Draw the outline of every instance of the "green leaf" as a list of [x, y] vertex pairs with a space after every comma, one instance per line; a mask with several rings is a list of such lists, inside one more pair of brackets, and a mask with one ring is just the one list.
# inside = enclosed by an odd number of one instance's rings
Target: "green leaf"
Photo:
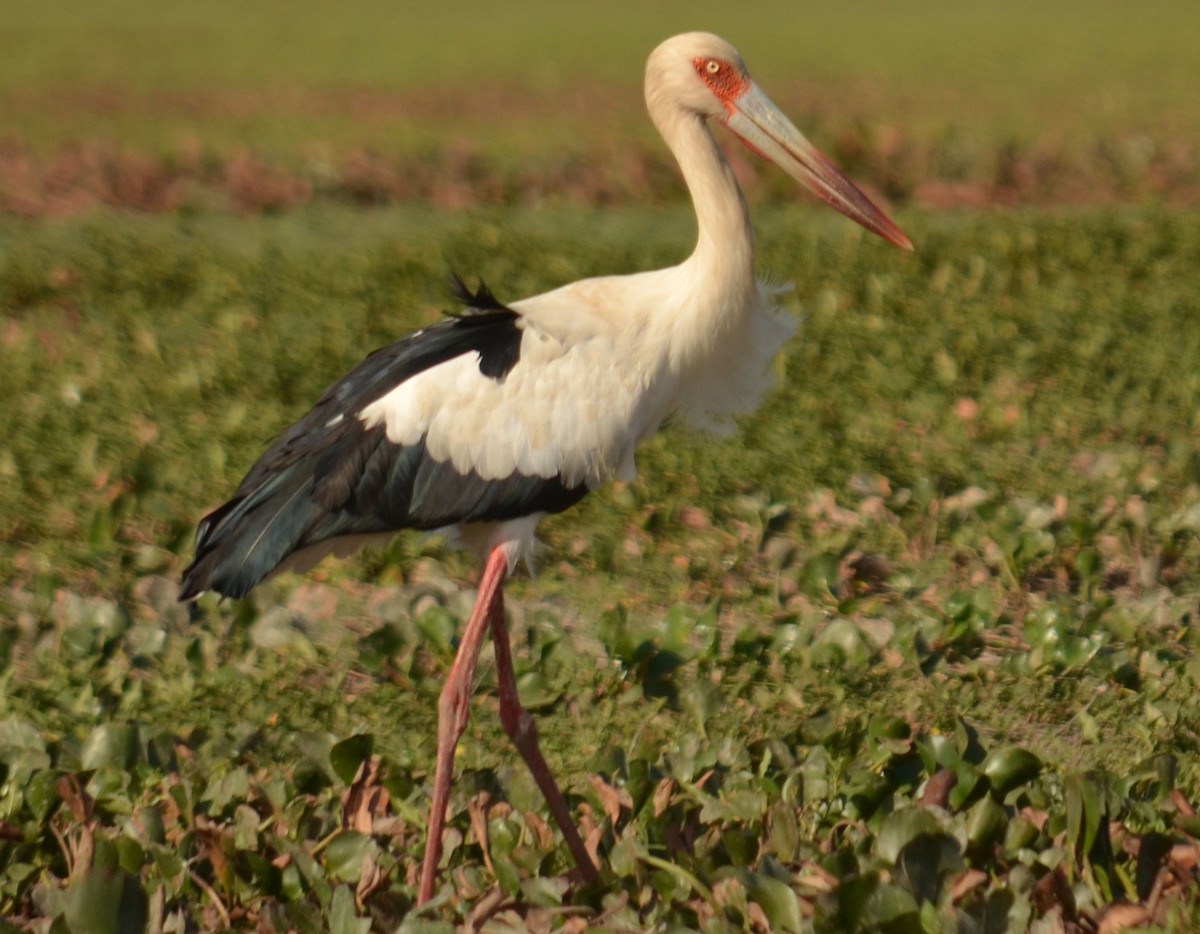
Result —
[[346, 784], [352, 783], [362, 763], [370, 758], [373, 752], [374, 738], [372, 734], [355, 734], [335, 744], [329, 751], [329, 760], [335, 773]]
[[718, 686], [705, 679], [690, 682], [680, 694], [679, 704], [683, 711], [689, 715], [691, 727], [701, 736], [706, 736], [706, 724], [719, 710], [724, 700]]
[[408, 914], [396, 930], [395, 934], [458, 934], [461, 928], [448, 922], [435, 921], [419, 917], [414, 912]]
[[166, 838], [161, 805], [157, 804], [138, 808], [134, 815], [134, 824], [144, 842], [152, 843], [161, 845], [165, 843]]
[[742, 877], [749, 899], [759, 904], [771, 925], [773, 931], [800, 932], [805, 928], [798, 896], [788, 885], [778, 879], [754, 873], [747, 873]]
[[1003, 837], [1009, 826], [1008, 816], [1003, 809], [991, 796], [986, 795], [975, 802], [967, 813], [965, 829], [968, 841], [972, 847], [988, 847]]
[[57, 790], [57, 783], [63, 773], [50, 769], [41, 769], [31, 775], [23, 790], [24, 799], [35, 819], [40, 822], [46, 820], [61, 804], [62, 800]]
[[1036, 826], [1024, 817], [1017, 815], [1009, 822], [1004, 834], [1003, 852], [1009, 859], [1014, 858], [1018, 850], [1031, 847], [1040, 835]]
[[98, 869], [90, 872], [68, 889], [64, 916], [71, 934], [142, 934], [148, 921], [148, 904], [146, 896], [134, 878], [119, 869]]
[[416, 620], [416, 627], [423, 638], [430, 644], [437, 647], [442, 653], [447, 655], [451, 654], [451, 645], [458, 628], [458, 622], [445, 607], [435, 604], [428, 607]]
[[874, 849], [879, 857], [888, 863], [894, 864], [905, 846], [921, 835], [943, 835], [952, 826], [944, 812], [939, 809], [917, 805], [892, 812], [884, 820], [875, 839]]
[[326, 927], [320, 911], [317, 906], [305, 901], [298, 901], [285, 904], [284, 911], [290, 927], [299, 934], [326, 934]]
[[356, 883], [361, 876], [364, 856], [373, 855], [378, 852], [377, 846], [369, 835], [351, 831], [343, 831], [331, 840], [325, 850], [325, 863], [329, 876], [340, 881]]
[[354, 896], [349, 886], [339, 886], [334, 890], [330, 904], [329, 917], [329, 934], [369, 934], [371, 927], [371, 920], [367, 918], [360, 918], [357, 913]]
[[930, 733], [921, 737], [916, 746], [926, 772], [931, 775], [944, 768], [953, 768], [960, 760], [960, 754], [957, 745], [955, 735], [944, 733]]
[[1194, 838], [1200, 838], [1200, 815], [1195, 815], [1187, 816], [1176, 814], [1174, 818], [1174, 826], [1183, 832]]
[[735, 825], [726, 827], [722, 835], [722, 841], [733, 865], [739, 867], [749, 866], [757, 857], [759, 849], [759, 837], [757, 832], [749, 827]]
[[282, 871], [260, 853], [252, 851], [241, 851], [241, 856], [249, 868], [255, 884], [265, 895], [276, 896], [282, 892]]
[[294, 780], [297, 788], [310, 792], [315, 792], [337, 778], [330, 760], [330, 753], [335, 743], [334, 737], [327, 732], [316, 732], [295, 737], [294, 741], [305, 757], [296, 766]]
[[1087, 858], [1096, 840], [1101, 824], [1105, 817], [1103, 802], [1100, 791], [1094, 782], [1086, 777], [1075, 775], [1067, 778], [1064, 784], [1064, 793], [1067, 810], [1067, 841], [1081, 858]]
[[515, 895], [520, 891], [521, 877], [517, 865], [505, 856], [493, 862], [496, 879], [502, 891], [509, 895]]
[[876, 772], [859, 772], [845, 790], [847, 800], [846, 815], [852, 819], [866, 819], [873, 816], [892, 790], [891, 785], [884, 776]]
[[815, 555], [806, 562], [801, 571], [800, 579], [809, 594], [818, 597], [828, 596], [837, 584], [841, 555], [830, 552], [826, 552]]
[[987, 794], [989, 784], [979, 767], [964, 760], [959, 760], [952, 767], [956, 781], [948, 796], [948, 805], [952, 811], [957, 811], [962, 808], [968, 806], [982, 796]]
[[359, 640], [356, 656], [366, 672], [372, 675], [378, 675], [387, 669], [404, 648], [406, 641], [404, 635], [395, 624], [388, 622]]
[[520, 884], [520, 889], [526, 901], [530, 904], [536, 906], [557, 908], [563, 906], [568, 890], [568, 884], [566, 879], [560, 876], [551, 878], [537, 877], [526, 880]]
[[135, 840], [127, 836], [121, 836], [116, 839], [115, 844], [120, 867], [132, 876], [136, 876], [140, 871], [146, 860], [146, 853], [142, 845]]
[[246, 798], [250, 790], [250, 778], [248, 769], [243, 766], [236, 766], [213, 780], [205, 790], [200, 800], [210, 803], [212, 813], [222, 813], [233, 804]]
[[139, 731], [135, 723], [110, 723], [99, 724], [91, 733], [80, 751], [80, 767], [85, 770], [99, 769], [106, 766], [123, 771], [129, 769], [139, 757]]
[[41, 733], [33, 723], [16, 717], [10, 717], [0, 720], [0, 761], [12, 766], [20, 764], [29, 769], [48, 769], [51, 763], [46, 751], [46, 743]]
[[984, 775], [988, 777], [994, 790], [1001, 796], [1016, 788], [1033, 781], [1041, 771], [1042, 765], [1038, 757], [1023, 748], [1010, 746], [990, 751], [981, 766]]
[[825, 627], [814, 642], [814, 649], [819, 649], [817, 656], [822, 663], [830, 666], [861, 665], [866, 663], [870, 656], [870, 649], [857, 626], [847, 618], [837, 618]]
[[863, 907], [862, 919], [867, 924], [883, 930], [905, 932], [911, 931], [915, 934], [920, 930], [919, 908], [912, 894], [894, 884], [881, 884], [870, 893]]
[[609, 864], [614, 873], [621, 878], [632, 876], [637, 868], [639, 860], [647, 854], [644, 846], [636, 837], [631, 826], [625, 830], [613, 846], [609, 854]]
[[963, 871], [964, 861], [958, 840], [944, 832], [920, 834], [909, 841], [901, 851], [897, 860], [896, 879], [904, 884], [920, 902], [939, 903], [946, 878]]
[[796, 810], [785, 801], [777, 799], [771, 806], [768, 816], [768, 837], [764, 850], [784, 862], [789, 862], [794, 859], [801, 842], [801, 832]]

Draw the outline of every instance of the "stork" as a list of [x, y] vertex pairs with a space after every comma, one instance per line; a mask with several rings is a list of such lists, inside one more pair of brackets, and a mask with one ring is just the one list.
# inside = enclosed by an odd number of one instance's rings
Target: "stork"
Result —
[[505, 305], [482, 285], [474, 292], [452, 280], [463, 309], [372, 354], [324, 393], [310, 412], [281, 434], [252, 467], [230, 500], [199, 522], [194, 559], [184, 572], [180, 600], [189, 601], [206, 591], [237, 599], [279, 569], [304, 569], [331, 552], [342, 555], [403, 529], [442, 530], [479, 555], [482, 569], [476, 599], [439, 700], [436, 762], [418, 904], [434, 894], [456, 745], [464, 732], [476, 660], [489, 629], [494, 646], [501, 722], [538, 784], [585, 881], [597, 879], [596, 868], [538, 746], [535, 724], [518, 700], [503, 605], [502, 582], [533, 549], [536, 525], [543, 516], [565, 510], [608, 480], [634, 478], [636, 447], [675, 413], [704, 428], [717, 428], [753, 408], [769, 383], [770, 362], [794, 328], [755, 277], [752, 234], [745, 200], [708, 126], [710, 119], [728, 128], [752, 150], [775, 163], [832, 207], [899, 248], [913, 249], [901, 230], [807, 140], [754, 83], [736, 49], [715, 35], [693, 32], [667, 39], [650, 54], [644, 81], [649, 114], [678, 162], [694, 202], [699, 232], [695, 249], [683, 263], [661, 270], [587, 279]]

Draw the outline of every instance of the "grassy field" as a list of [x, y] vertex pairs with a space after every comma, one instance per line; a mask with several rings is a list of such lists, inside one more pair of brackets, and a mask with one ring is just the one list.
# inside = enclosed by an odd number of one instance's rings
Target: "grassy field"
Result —
[[[1123, 5], [836, 4], [759, 4], [752, 20], [722, 5], [561, 8], [532, 3], [412, 10], [388, 4], [160, 6], [131, 3], [0, 8], [0, 399], [0, 930], [61, 932], [462, 930], [1076, 932], [1196, 929], [1200, 783], [1200, 409], [1198, 135], [1191, 113], [1200, 25], [1181, 2], [1131, 15]], [[763, 271], [797, 284], [785, 304], [803, 323], [781, 362], [781, 386], [735, 438], [718, 441], [671, 428], [643, 449], [637, 482], [608, 487], [545, 525], [538, 576], [514, 580], [509, 605], [522, 694], [603, 871], [598, 887], [572, 883], [569, 857], [495, 717], [494, 672], [487, 652], [459, 765], [438, 899], [411, 912], [426, 815], [437, 695], [471, 598], [472, 563], [435, 539], [404, 535], [386, 548], [266, 584], [244, 603], [180, 608], [174, 598], [197, 518], [226, 495], [264, 444], [364, 353], [445, 312], [450, 269], [511, 299], [589, 274], [650, 268], [679, 260], [694, 234], [689, 208], [642, 116], [638, 83], [643, 54], [665, 34], [699, 25], [733, 38], [761, 79], [852, 170], [892, 197], [917, 253], [891, 251], [747, 164]]]
[[[452, 103], [455, 121], [464, 111], [496, 131], [514, 118], [510, 112], [471, 113], [497, 90], [540, 92], [539, 109], [596, 82], [608, 88], [602, 116], [637, 127], [640, 77], [646, 53], [663, 38], [686, 29], [707, 29], [731, 37], [755, 65], [756, 75], [782, 96], [805, 87], [828, 99], [827, 106], [938, 131], [957, 123], [990, 138], [1014, 133], [1131, 131], [1161, 125], [1196, 142], [1193, 99], [1200, 68], [1192, 52], [1200, 42], [1200, 28], [1186, 0], [1157, 0], [1136, 17], [1118, 0], [1096, 0], [1084, 15], [1071, 3], [1019, 0], [1005, 4], [957, 4], [936, 0], [904, 5], [872, 0], [857, 4], [759, 2], [751, 14], [718, 2], [553, 6], [537, 0], [517, 0], [502, 7], [478, 2], [437, 6], [360, 0], [335, 8], [317, 2], [240, 4], [224, 0], [193, 6], [119, 0], [110, 4], [8, 5], [0, 13], [0, 89], [7, 95], [6, 132], [26, 132], [39, 146], [96, 131], [124, 142], [174, 145], [174, 133], [191, 128], [253, 145], [279, 140], [289, 146], [323, 139], [360, 145], [380, 129], [374, 123], [332, 113], [289, 112], [287, 100], [302, 104], [306, 95], [362, 90], [400, 96], [424, 118], [437, 103]], [[171, 110], [174, 95], [194, 93], [219, 101], [222, 93], [281, 96], [255, 114]], [[21, 100], [60, 94], [55, 108], [21, 110]], [[152, 122], [137, 110], [160, 97], [167, 107]], [[118, 95], [116, 108], [97, 107], [87, 93]], [[554, 131], [551, 123], [532, 113], [539, 131]]]
[[1150, 198], [1194, 206], [1200, 198], [1200, 126], [1194, 118], [1194, 88], [1200, 84], [1200, 27], [1187, 0], [1160, 0], [1136, 17], [1121, 0], [1096, 0], [1083, 16], [1072, 3], [1023, 0], [1005, 4], [896, 3], [758, 3], [752, 16], [725, 3], [548, 6], [543, 0], [434, 6], [362, 0], [344, 6], [298, 3], [167, 5], [126, 0], [113, 4], [6, 5], [0, 14], [0, 210], [26, 215], [71, 214], [105, 205], [142, 210], [289, 208], [316, 198], [371, 204], [428, 200], [450, 207], [589, 197], [596, 202], [643, 201], [673, 175], [640, 104], [643, 59], [663, 37], [687, 28], [707, 28], [733, 38], [773, 96], [843, 166], [893, 199], [930, 207], [1097, 202]]

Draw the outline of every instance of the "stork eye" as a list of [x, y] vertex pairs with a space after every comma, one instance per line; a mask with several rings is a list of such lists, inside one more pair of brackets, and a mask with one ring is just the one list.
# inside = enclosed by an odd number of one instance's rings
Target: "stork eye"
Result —
[[724, 59], [698, 56], [692, 62], [695, 73], [714, 95], [727, 106], [749, 88], [749, 79], [741, 71], [738, 65]]

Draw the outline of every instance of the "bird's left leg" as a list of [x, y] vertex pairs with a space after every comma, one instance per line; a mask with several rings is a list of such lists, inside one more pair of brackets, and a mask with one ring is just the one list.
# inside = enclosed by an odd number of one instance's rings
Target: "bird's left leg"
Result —
[[536, 725], [531, 716], [520, 703], [517, 691], [507, 628], [505, 618], [502, 593], [498, 591], [496, 597], [490, 604], [490, 623], [494, 646], [499, 696], [499, 713], [502, 726], [524, 759], [545, 799], [585, 881], [590, 882], [598, 880], [599, 874], [577, 830], [566, 802], [539, 748]]
[[468, 720], [470, 695], [477, 659], [491, 619], [498, 608], [502, 617], [503, 611], [501, 588], [508, 569], [506, 557], [499, 549], [491, 554], [482, 574], [475, 604], [462, 635], [458, 651], [440, 696], [437, 751], [434, 786], [417, 904], [421, 905], [432, 897], [441, 851], [442, 837], [452, 777], [454, 753]]

